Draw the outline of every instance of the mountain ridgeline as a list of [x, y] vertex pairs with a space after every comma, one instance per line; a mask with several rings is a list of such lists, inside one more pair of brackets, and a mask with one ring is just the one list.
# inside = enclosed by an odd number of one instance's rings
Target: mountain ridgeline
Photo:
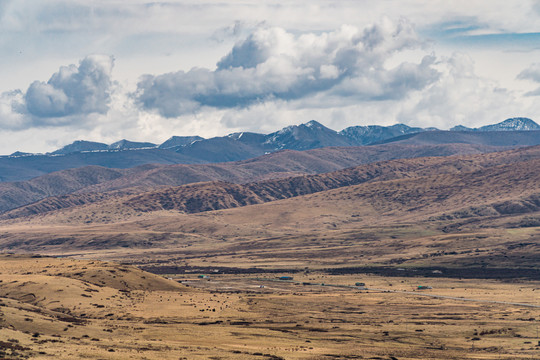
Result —
[[[311, 120], [305, 124], [289, 126], [281, 130], [267, 135], [247, 132], [233, 133], [223, 137], [217, 137], [209, 139], [205, 139], [199, 136], [173, 136], [160, 145], [147, 142], [133, 142], [124, 139], [109, 145], [102, 143], [77, 140], [73, 143], [51, 153], [56, 155], [78, 152], [148, 149], [155, 148], [172, 150], [179, 153], [188, 152], [183, 148], [204, 147], [212, 148], [212, 144], [227, 144], [230, 140], [261, 151], [275, 151], [284, 149], [299, 150], [304, 150], [332, 146], [357, 146], [373, 144], [406, 135], [424, 132], [439, 131], [435, 128], [428, 128], [412, 127], [402, 124], [398, 124], [386, 127], [377, 125], [361, 126], [351, 126], [339, 132], [329, 129], [315, 120]], [[449, 130], [455, 132], [482, 132], [505, 131], [533, 131], [540, 130], [540, 126], [532, 120], [527, 118], [511, 118], [497, 124], [489, 125], [478, 128], [470, 128], [459, 125]], [[214, 162], [214, 158], [206, 160]]]
[[123, 140], [110, 144], [78, 140], [55, 151], [45, 154], [33, 154], [18, 152], [0, 158], [0, 182], [8, 182], [25, 180], [56, 171], [92, 165], [124, 169], [147, 164], [198, 164], [227, 162], [244, 160], [283, 150], [297, 150], [301, 151], [326, 147], [347, 147], [394, 143], [417, 145], [460, 144], [513, 147], [540, 145], [540, 126], [528, 118], [512, 118], [499, 123], [474, 129], [461, 126], [454, 127], [449, 131], [442, 131], [435, 128], [421, 128], [398, 124], [386, 127], [377, 125], [363, 126], [352, 126], [338, 132], [328, 128], [313, 120], [304, 124], [289, 126], [273, 133], [265, 134], [242, 132], [206, 139], [199, 136], [174, 136], [160, 144]]

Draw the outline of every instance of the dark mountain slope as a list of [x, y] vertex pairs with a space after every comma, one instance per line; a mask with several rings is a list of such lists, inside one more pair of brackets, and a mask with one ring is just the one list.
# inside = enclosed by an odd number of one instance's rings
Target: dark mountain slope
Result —
[[199, 163], [203, 163], [204, 161], [186, 156], [169, 150], [159, 149], [140, 149], [136, 150], [87, 152], [78, 152], [55, 156], [44, 155], [40, 155], [13, 157], [0, 157], [0, 182], [20, 181], [29, 179], [53, 172], [68, 169], [78, 168], [91, 165], [101, 166], [111, 168], [129, 168], [145, 164], [169, 164], [184, 163], [188, 164]]
[[424, 128], [412, 127], [402, 124], [397, 124], [388, 127], [375, 125], [365, 126], [355, 126], [349, 127], [339, 132], [339, 134], [344, 136], [350, 139], [359, 145], [366, 145], [404, 135], [426, 131]]
[[80, 140], [78, 140], [70, 144], [65, 146], [51, 153], [54, 155], [64, 155], [70, 153], [85, 151], [104, 151], [108, 149], [108, 145], [103, 143]]
[[217, 137], [209, 139], [197, 141], [185, 146], [174, 148], [174, 150], [178, 153], [191, 158], [196, 158], [205, 162], [214, 163], [221, 162], [236, 161], [263, 155], [266, 151], [258, 144], [254, 146], [250, 144], [246, 144], [231, 137]]
[[491, 132], [453, 131], [430, 131], [400, 136], [381, 142], [378, 144], [386, 143], [384, 144], [392, 143], [422, 145], [435, 144], [449, 144], [453, 143], [485, 145], [486, 146], [507, 146], [507, 147], [540, 145], [540, 131], [514, 131], [510, 132], [502, 131]]
[[110, 150], [132, 150], [143, 149], [156, 148], [157, 146], [156, 144], [147, 142], [135, 142], [124, 139], [111, 144], [107, 147]]
[[203, 140], [203, 138], [199, 136], [173, 136], [167, 140], [161, 144], [160, 143], [159, 148], [164, 149], [168, 149], [183, 146], [188, 145], [194, 142], [194, 141], [198, 141]]
[[84, 168], [65, 170], [61, 172], [48, 174], [25, 182], [7, 183], [0, 183], [0, 211], [4, 211], [48, 197], [57, 195], [70, 193], [85, 187], [124, 176], [123, 170], [116, 170], [93, 166], [89, 166]]

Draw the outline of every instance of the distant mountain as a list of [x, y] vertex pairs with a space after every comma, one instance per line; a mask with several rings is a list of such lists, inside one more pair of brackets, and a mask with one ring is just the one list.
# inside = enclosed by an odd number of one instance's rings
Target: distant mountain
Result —
[[216, 137], [193, 142], [184, 146], [172, 148], [178, 153], [210, 162], [220, 162], [244, 160], [280, 150], [307, 150], [331, 146], [355, 146], [355, 142], [313, 120], [305, 124], [289, 126], [281, 130], [267, 135], [249, 132], [234, 133], [223, 137]]
[[259, 143], [253, 144], [247, 144], [233, 137], [225, 136], [227, 137], [217, 137], [194, 142], [188, 145], [171, 149], [182, 155], [199, 159], [205, 162], [209, 162], [213, 163], [235, 161], [247, 159], [259, 156], [265, 153], [264, 149]]
[[262, 134], [247, 132], [241, 132], [237, 133], [233, 133], [223, 137], [217, 137], [206, 139], [196, 140], [183, 146], [179, 146], [170, 149], [181, 154], [199, 159], [209, 163], [236, 161], [253, 158], [275, 150], [270, 147], [264, 145], [266, 135]]
[[191, 144], [196, 141], [204, 140], [205, 139], [199, 136], [173, 136], [158, 146], [161, 149], [168, 149], [177, 147], [184, 146]]
[[448, 130], [453, 131], [475, 131], [475, 129], [471, 128], [462, 125], [459, 125], [455, 126]]
[[365, 126], [355, 126], [349, 127], [339, 132], [339, 134], [348, 138], [352, 141], [359, 145], [366, 145], [403, 135], [427, 131], [426, 129], [416, 127], [412, 127], [402, 124], [397, 124], [388, 127], [375, 125]]
[[[136, 142], [122, 140], [109, 145], [102, 143], [79, 140], [49, 154], [30, 154], [17, 152], [9, 156], [0, 156], [0, 182], [25, 180], [54, 171], [90, 165], [97, 165], [112, 168], [127, 168], [151, 163], [166, 164], [182, 163], [186, 164], [227, 162], [245, 160], [281, 150], [306, 150], [326, 147], [347, 146], [360, 146], [394, 142], [409, 144], [449, 144], [453, 143], [495, 146], [525, 146], [538, 144], [536, 131], [540, 131], [540, 126], [530, 119], [524, 118], [511, 118], [498, 124], [472, 129], [459, 125], [448, 131], [440, 131], [434, 128], [411, 127], [403, 124], [388, 126], [353, 126], [337, 132], [313, 120], [304, 124], [289, 126], [270, 134], [263, 134], [248, 132], [239, 132], [220, 137], [205, 139], [199, 136], [173, 136], [159, 146], [149, 142]], [[493, 134], [488, 136], [474, 135], [483, 133]]]
[[523, 131], [540, 130], [540, 125], [528, 118], [516, 117], [518, 118], [512, 118], [505, 120], [502, 122], [497, 124], [484, 126], [477, 129], [480, 131]]
[[192, 158], [173, 151], [162, 149], [140, 149], [131, 151], [111, 151], [107, 150], [79, 152], [71, 152], [64, 154], [44, 154], [28, 156], [0, 156], [0, 182], [9, 182], [26, 180], [56, 171], [78, 168], [91, 165], [96, 165], [111, 168], [130, 168], [141, 165], [148, 164], [176, 164], [181, 163], [186, 164], [203, 163], [203, 160]]
[[258, 148], [265, 148], [264, 144], [266, 140], [267, 135], [257, 133], [249, 132], [239, 132], [233, 133], [228, 135], [227, 137], [233, 139], [246, 145], [254, 146]]
[[8, 156], [13, 157], [18, 157], [31, 156], [35, 154], [24, 152], [17, 151]]
[[266, 140], [264, 144], [272, 147], [274, 151], [284, 149], [305, 150], [330, 146], [348, 146], [359, 145], [353, 140], [349, 139], [335, 131], [324, 126], [315, 120], [312, 120], [305, 124], [289, 126], [279, 131], [273, 133], [266, 136]]
[[[197, 158], [199, 157], [191, 151], [183, 148], [195, 147], [206, 154], [200, 160], [211, 161], [232, 161], [244, 159], [248, 156], [257, 156], [263, 153], [286, 149], [297, 150], [305, 150], [330, 146], [359, 146], [377, 143], [400, 136], [430, 131], [439, 131], [435, 128], [427, 128], [413, 127], [403, 124], [396, 124], [388, 127], [376, 125], [362, 126], [352, 126], [337, 132], [324, 126], [314, 119], [304, 124], [289, 126], [270, 134], [261, 134], [249, 132], [243, 132], [233, 133], [226, 136], [207, 139], [197, 136], [173, 136], [158, 146], [149, 142], [135, 142], [124, 139], [109, 145], [103, 143], [78, 140], [49, 154], [56, 155], [63, 155], [71, 153], [95, 151], [148, 149], [157, 147], [161, 149], [170, 149], [182, 153], [186, 152]], [[532, 120], [527, 118], [516, 117], [505, 120], [497, 124], [484, 126], [479, 128], [470, 128], [460, 125], [453, 127], [449, 131], [529, 131], [540, 130], [540, 126]], [[218, 156], [209, 156], [214, 150], [217, 144], [225, 145], [227, 142], [232, 148], [223, 150], [230, 155]], [[27, 153], [16, 152], [11, 156], [26, 156]], [[237, 146], [225, 139], [233, 140], [244, 145]], [[243, 149], [233, 150], [235, 146]]]
[[483, 126], [479, 128], [471, 128], [460, 125], [454, 127], [449, 130], [453, 131], [481, 131], [485, 132], [490, 131], [531, 131], [540, 130], [540, 125], [528, 118], [517, 117], [507, 119], [499, 123], [490, 125]]
[[515, 147], [520, 146], [529, 146], [540, 145], [540, 130], [534, 131], [439, 131], [431, 131], [405, 135], [383, 141], [378, 144], [396, 143], [397, 144], [426, 145], [443, 144], [473, 144], [489, 146]]
[[123, 139], [108, 146], [109, 151], [110, 150], [126, 150], [143, 149], [156, 148], [157, 146], [158, 145], [152, 143], [146, 142], [134, 142]]
[[103, 143], [80, 140], [77, 140], [72, 143], [61, 148], [51, 153], [53, 155], [61, 155], [85, 151], [103, 151], [108, 150], [108, 145]]

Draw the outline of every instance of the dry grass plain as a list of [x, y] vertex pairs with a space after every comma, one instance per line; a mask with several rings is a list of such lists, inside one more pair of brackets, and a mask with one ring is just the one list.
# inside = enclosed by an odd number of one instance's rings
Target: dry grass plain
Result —
[[[5, 255], [0, 260], [0, 358], [15, 359], [275, 359], [536, 359], [540, 356], [538, 328], [540, 314], [539, 301], [540, 282], [528, 280], [503, 281], [466, 279], [387, 277], [372, 275], [332, 275], [318, 271], [307, 271], [294, 274], [294, 281], [276, 281], [276, 277], [291, 274], [236, 275], [212, 274], [201, 280], [196, 273], [176, 274], [174, 280], [143, 272], [131, 266], [94, 261]], [[430, 297], [424, 295], [439, 295], [477, 300], [471, 301]], [[364, 282], [368, 290], [343, 286]], [[417, 285], [428, 285], [434, 289], [416, 290]], [[524, 304], [518, 305], [489, 302], [494, 301]]]

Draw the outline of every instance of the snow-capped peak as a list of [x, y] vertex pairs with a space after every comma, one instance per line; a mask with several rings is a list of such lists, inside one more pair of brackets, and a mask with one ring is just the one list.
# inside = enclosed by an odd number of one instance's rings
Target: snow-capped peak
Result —
[[540, 130], [540, 125], [528, 118], [517, 117], [515, 118], [510, 118], [503, 121], [497, 124], [484, 126], [479, 128], [480, 131], [523, 131]]

